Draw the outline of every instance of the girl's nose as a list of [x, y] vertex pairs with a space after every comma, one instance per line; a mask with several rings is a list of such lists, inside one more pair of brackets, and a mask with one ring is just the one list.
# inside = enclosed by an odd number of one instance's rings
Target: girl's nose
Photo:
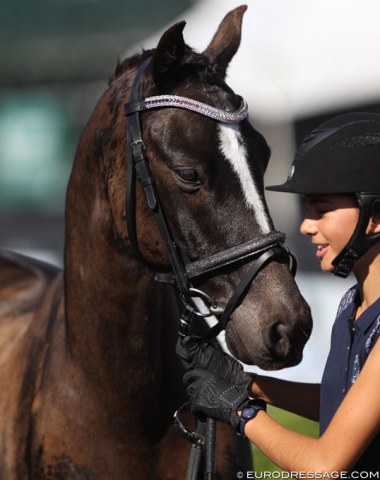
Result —
[[315, 235], [317, 232], [317, 228], [314, 220], [313, 220], [309, 218], [305, 218], [301, 224], [300, 226], [300, 230], [301, 234], [306, 235]]

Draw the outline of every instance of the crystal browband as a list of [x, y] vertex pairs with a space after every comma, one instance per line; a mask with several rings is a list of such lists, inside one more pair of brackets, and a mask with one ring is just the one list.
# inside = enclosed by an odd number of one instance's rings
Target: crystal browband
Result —
[[248, 106], [244, 99], [240, 97], [241, 103], [239, 109], [232, 111], [225, 111], [202, 102], [185, 97], [174, 95], [160, 95], [145, 98], [142, 102], [130, 103], [126, 105], [126, 114], [128, 115], [135, 112], [151, 109], [166, 107], [172, 107], [185, 109], [193, 111], [205, 116], [212, 118], [223, 123], [239, 123], [248, 117]]

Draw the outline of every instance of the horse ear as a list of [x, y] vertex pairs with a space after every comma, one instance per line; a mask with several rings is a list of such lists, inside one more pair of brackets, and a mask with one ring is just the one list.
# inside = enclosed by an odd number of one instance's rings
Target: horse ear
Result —
[[166, 31], [162, 36], [155, 50], [152, 60], [152, 73], [155, 83], [159, 84], [166, 76], [172, 68], [176, 66], [182, 58], [185, 52], [185, 43], [183, 37], [182, 32], [186, 23], [184, 20], [175, 24]]
[[220, 24], [218, 29], [209, 45], [203, 53], [208, 59], [212, 63], [219, 65], [224, 73], [224, 75], [231, 60], [237, 51], [239, 47], [241, 39], [241, 35], [242, 19], [244, 14], [247, 9], [247, 5], [241, 5], [227, 14]]

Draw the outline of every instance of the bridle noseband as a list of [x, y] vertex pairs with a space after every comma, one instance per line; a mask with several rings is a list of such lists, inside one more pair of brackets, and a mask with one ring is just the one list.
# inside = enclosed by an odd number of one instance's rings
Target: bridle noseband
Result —
[[[219, 316], [219, 323], [209, 331], [208, 335], [217, 335], [226, 325], [232, 313], [241, 303], [250, 285], [261, 270], [269, 263], [274, 260], [284, 259], [290, 266], [293, 274], [295, 274], [296, 262], [293, 256], [283, 244], [285, 240], [285, 234], [275, 231], [257, 237], [251, 240], [218, 253], [192, 262], [186, 262], [169, 229], [155, 186], [154, 180], [151, 174], [142, 136], [140, 122], [140, 112], [152, 109], [165, 108], [179, 108], [193, 111], [222, 123], [239, 123], [248, 117], [248, 106], [242, 98], [240, 108], [235, 111], [225, 111], [189, 98], [172, 95], [164, 95], [149, 97], [141, 101], [139, 97], [139, 89], [143, 73], [149, 64], [149, 57], [140, 67], [133, 81], [129, 101], [125, 106], [125, 112], [128, 119], [128, 158], [126, 200], [126, 211], [129, 239], [136, 254], [144, 263], [148, 263], [140, 253], [137, 239], [135, 193], [137, 176], [145, 195], [147, 203], [155, 218], [170, 261], [172, 272], [156, 274], [156, 280], [174, 284], [184, 305], [181, 321], [180, 334], [186, 335], [192, 316]], [[191, 281], [195, 279], [206, 278], [225, 272], [227, 268], [249, 262], [253, 262], [251, 268], [236, 289], [224, 308], [217, 306], [207, 294], [193, 287]], [[191, 298], [200, 297], [208, 307], [208, 313], [202, 313], [196, 308]]]

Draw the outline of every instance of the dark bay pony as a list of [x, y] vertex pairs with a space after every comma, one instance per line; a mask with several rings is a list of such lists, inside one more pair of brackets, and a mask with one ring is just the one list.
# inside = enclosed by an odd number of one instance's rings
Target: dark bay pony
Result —
[[[171, 287], [155, 282], [156, 273], [170, 271], [166, 250], [139, 184], [136, 188], [136, 231], [140, 257], [133, 248], [127, 226], [125, 203], [128, 153], [127, 122], [124, 111], [136, 73], [147, 56], [152, 59], [142, 75], [139, 96], [175, 95], [207, 104], [219, 112], [236, 112], [243, 101], [224, 83], [227, 66], [239, 47], [244, 5], [227, 14], [205, 52], [197, 54], [183, 42], [184, 21], [166, 30], [156, 49], [132, 57], [119, 64], [106, 92], [100, 99], [86, 127], [79, 146], [67, 192], [65, 259], [64, 271], [15, 254], [3, 253], [0, 257], [0, 476], [1, 480], [50, 479], [92, 479], [115, 480], [180, 479], [185, 477], [189, 445], [173, 431], [173, 412], [185, 400], [181, 368], [175, 353], [179, 316]], [[173, 240], [191, 262], [215, 254], [270, 233], [274, 230], [263, 196], [263, 176], [269, 156], [267, 144], [245, 117], [231, 124], [187, 109], [168, 107], [141, 112], [141, 130], [151, 171]], [[241, 360], [270, 370], [298, 364], [311, 329], [311, 315], [285, 262], [278, 257], [260, 271], [226, 327], [226, 339], [231, 352]], [[217, 480], [235, 478], [238, 470], [249, 469], [249, 448], [229, 428], [219, 425], [217, 443]], [[245, 261], [211, 276], [201, 277], [193, 283], [224, 307], [250, 267]]]

